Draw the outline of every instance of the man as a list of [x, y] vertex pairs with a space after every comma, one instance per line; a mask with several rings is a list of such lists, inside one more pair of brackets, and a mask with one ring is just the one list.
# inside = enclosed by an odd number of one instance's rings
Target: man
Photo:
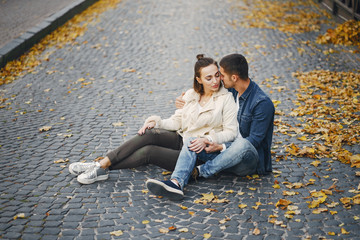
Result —
[[179, 200], [183, 198], [183, 190], [184, 186], [188, 181], [191, 175], [196, 178], [198, 176], [207, 178], [221, 171], [228, 171], [240, 176], [244, 176], [256, 173], [261, 174], [267, 174], [272, 171], [271, 152], [271, 146], [273, 131], [274, 114], [275, 110], [272, 101], [248, 75], [248, 63], [244, 56], [240, 54], [231, 54], [223, 58], [220, 62], [221, 79], [224, 85], [233, 95], [238, 106], [238, 112], [237, 117], [239, 124], [239, 132], [238, 136], [233, 142], [221, 145], [210, 141], [206, 142], [207, 146], [204, 151], [197, 153], [191, 150], [194, 147], [190, 141], [185, 153], [201, 160], [204, 164], [198, 166], [192, 169], [181, 167], [189, 164], [179, 162], [179, 158], [172, 176], [176, 176], [175, 178], [167, 181], [161, 181], [150, 179], [146, 182], [148, 189], [155, 194], [164, 196], [174, 200]]

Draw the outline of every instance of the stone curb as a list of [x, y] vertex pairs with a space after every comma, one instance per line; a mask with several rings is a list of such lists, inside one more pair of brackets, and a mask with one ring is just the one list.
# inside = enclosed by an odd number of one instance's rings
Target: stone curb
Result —
[[87, 8], [99, 0], [78, 0], [57, 12], [47, 18], [42, 22], [31, 28], [26, 32], [19, 37], [11, 41], [1, 48], [0, 49], [0, 68], [2, 68], [9, 62], [19, 57], [27, 51], [34, 45], [47, 35], [56, 29], [61, 26], [67, 21], [77, 14], [83, 11]]

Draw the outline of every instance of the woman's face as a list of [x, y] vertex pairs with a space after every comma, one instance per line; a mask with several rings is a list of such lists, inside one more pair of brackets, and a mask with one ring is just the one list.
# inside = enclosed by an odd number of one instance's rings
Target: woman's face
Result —
[[200, 78], [197, 78], [197, 81], [201, 84], [202, 84], [204, 89], [204, 93], [209, 93], [214, 92], [219, 90], [220, 84], [220, 73], [218, 67], [215, 65], [213, 64], [206, 67], [203, 67], [200, 71]]

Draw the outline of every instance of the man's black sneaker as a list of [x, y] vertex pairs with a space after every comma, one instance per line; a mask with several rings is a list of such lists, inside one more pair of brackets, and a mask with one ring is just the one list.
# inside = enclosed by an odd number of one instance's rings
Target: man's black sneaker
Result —
[[175, 201], [183, 199], [184, 195], [183, 192], [179, 186], [178, 186], [170, 180], [165, 181], [161, 181], [153, 179], [150, 179], [146, 181], [146, 187], [154, 194], [160, 196], [166, 197], [170, 199]]

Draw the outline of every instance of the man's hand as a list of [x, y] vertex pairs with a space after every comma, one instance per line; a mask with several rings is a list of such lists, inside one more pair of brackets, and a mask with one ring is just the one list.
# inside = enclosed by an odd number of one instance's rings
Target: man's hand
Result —
[[185, 103], [185, 100], [184, 102], [183, 97], [185, 93], [183, 92], [181, 95], [176, 98], [175, 105], [177, 109], [182, 109], [184, 107]]
[[210, 142], [207, 138], [205, 142], [206, 146], [204, 149], [206, 152], [206, 153], [210, 153], [222, 151], [223, 150], [223, 146], [222, 144], [218, 144], [214, 142]]
[[151, 129], [155, 127], [156, 123], [153, 121], [152, 121], [148, 123], [144, 123], [143, 127], [138, 131], [139, 136], [140, 135], [143, 135], [145, 133], [146, 129]]
[[205, 138], [198, 138], [190, 142], [190, 145], [188, 146], [189, 150], [194, 152], [199, 153], [203, 150], [205, 149], [206, 145], [206, 143], [204, 142], [209, 141]]

